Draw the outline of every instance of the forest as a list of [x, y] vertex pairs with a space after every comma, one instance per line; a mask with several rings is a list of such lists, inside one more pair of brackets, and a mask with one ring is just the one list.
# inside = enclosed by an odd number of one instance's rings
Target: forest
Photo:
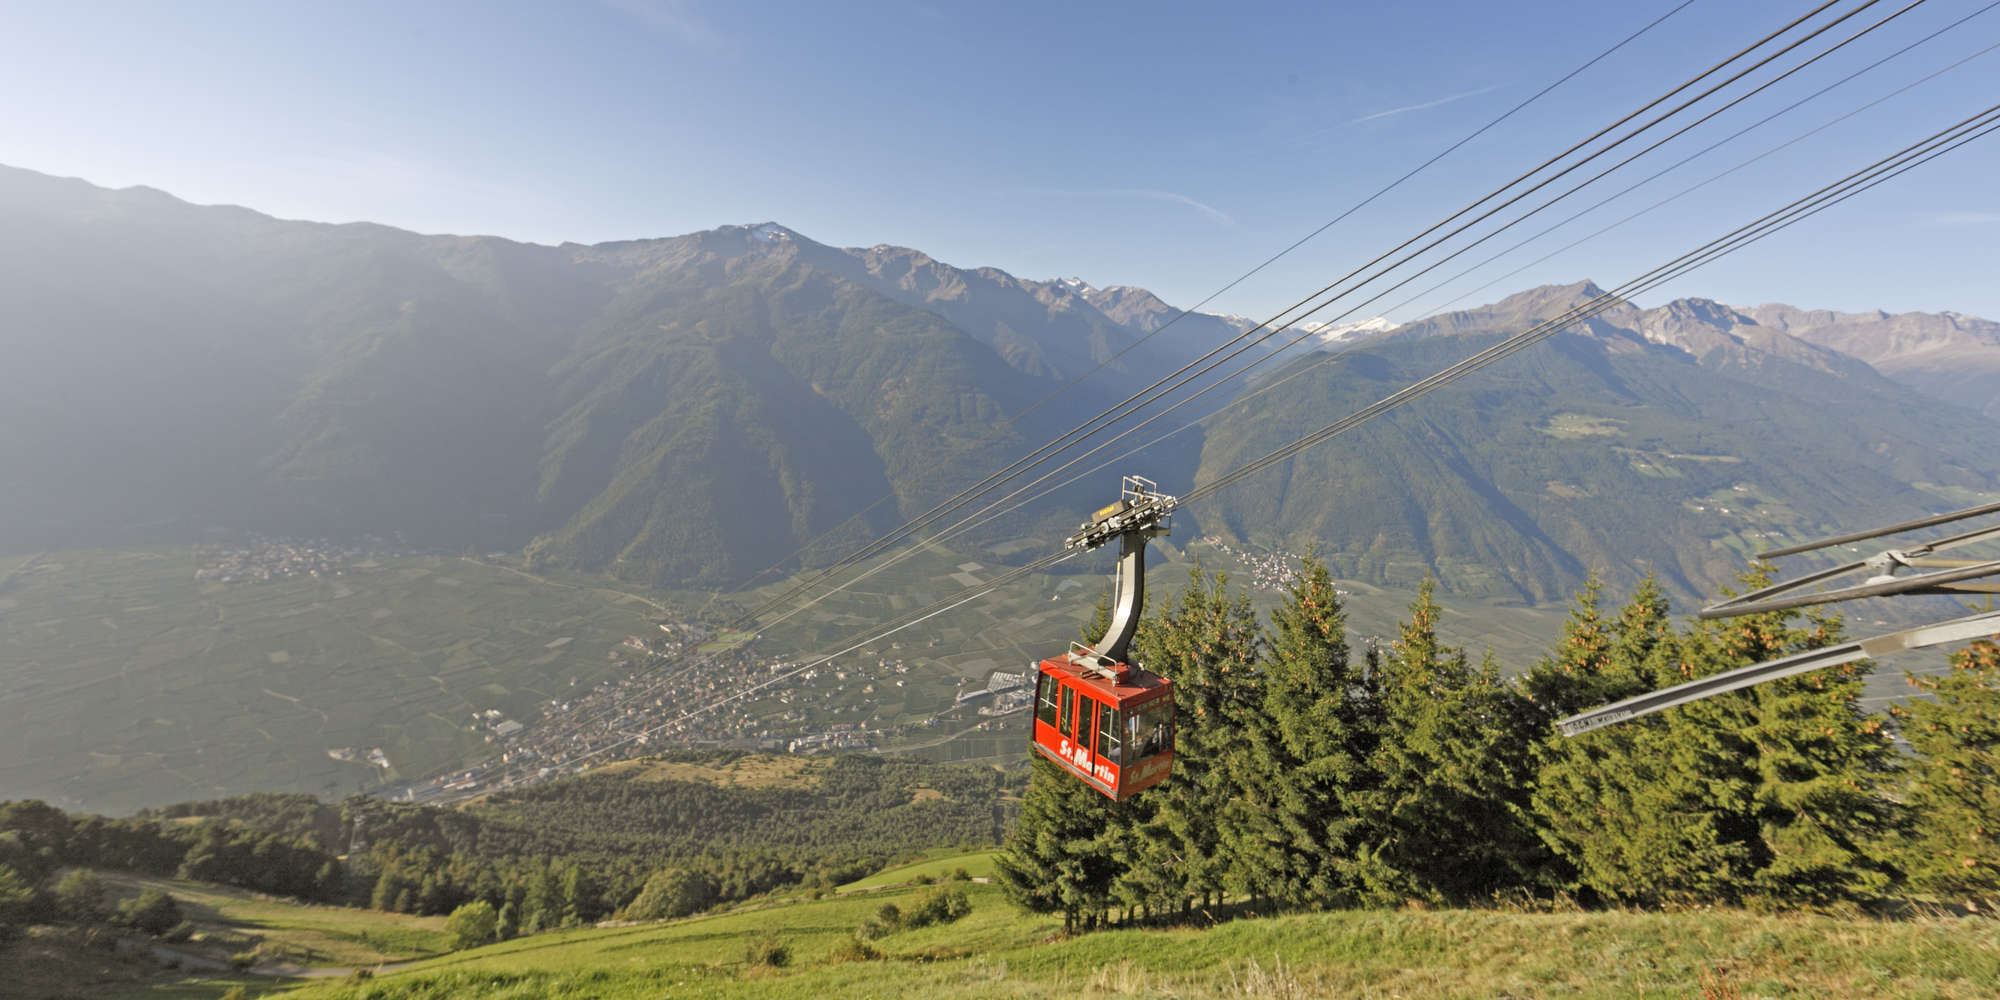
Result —
[[1438, 639], [1439, 605], [1426, 582], [1392, 642], [1351, 650], [1340, 600], [1325, 566], [1310, 558], [1266, 628], [1224, 577], [1195, 574], [1176, 599], [1158, 603], [1134, 643], [1136, 659], [1176, 682], [1178, 723], [1174, 778], [1135, 799], [1113, 803], [1037, 756], [1031, 786], [998, 867], [1011, 899], [1036, 912], [1060, 912], [1070, 930], [1137, 921], [1333, 908], [1509, 904], [1666, 908], [1725, 905], [1766, 908], [1859, 906], [1888, 913], [1927, 903], [1986, 913], [2000, 900], [2000, 645], [1984, 640], [1954, 655], [1948, 675], [1910, 678], [1921, 695], [1880, 714], [1863, 710], [1865, 662], [1766, 684], [1564, 739], [1551, 723], [1583, 709], [1840, 639], [1838, 617], [1770, 614], [1675, 626], [1663, 589], [1646, 580], [1622, 607], [1606, 609], [1595, 581], [1578, 594], [1556, 648], [1528, 669], [1508, 678], [1489, 655], [1478, 661]]
[[[635, 780], [630, 772], [589, 775], [496, 796], [454, 810], [356, 796], [333, 805], [307, 795], [265, 794], [182, 804], [118, 819], [68, 814], [35, 800], [0, 804], [0, 931], [30, 923], [79, 919], [95, 909], [64, 906], [57, 890], [65, 868], [106, 868], [213, 882], [305, 900], [420, 914], [448, 914], [469, 906], [488, 908], [501, 936], [586, 924], [615, 915], [669, 917], [803, 883], [829, 885], [866, 875], [895, 860], [936, 848], [996, 846], [1004, 835], [1021, 791], [1021, 777], [986, 768], [856, 756], [832, 759], [807, 783], [765, 787], [726, 786], [691, 780]], [[679, 750], [654, 760], [725, 765], [740, 753]]]

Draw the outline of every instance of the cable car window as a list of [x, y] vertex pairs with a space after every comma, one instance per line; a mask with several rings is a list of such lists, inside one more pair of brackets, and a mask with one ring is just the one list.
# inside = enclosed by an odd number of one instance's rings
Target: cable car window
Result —
[[1067, 688], [1058, 689], [1057, 695], [1059, 707], [1059, 715], [1057, 723], [1057, 729], [1060, 734], [1067, 735], [1072, 731], [1072, 723], [1074, 711], [1075, 693]]
[[1163, 697], [1150, 703], [1137, 712], [1129, 715], [1127, 719], [1126, 742], [1135, 747], [1135, 759], [1144, 759], [1172, 749], [1173, 715], [1173, 698]]
[[1098, 758], [1116, 764], [1121, 761], [1121, 742], [1118, 723], [1119, 713], [1108, 706], [1100, 705], [1098, 715], [1098, 728], [1095, 752]]
[[1049, 674], [1040, 674], [1038, 681], [1038, 700], [1037, 717], [1042, 723], [1052, 726], [1057, 726], [1058, 722], [1057, 698], [1060, 691], [1060, 683], [1057, 678]]

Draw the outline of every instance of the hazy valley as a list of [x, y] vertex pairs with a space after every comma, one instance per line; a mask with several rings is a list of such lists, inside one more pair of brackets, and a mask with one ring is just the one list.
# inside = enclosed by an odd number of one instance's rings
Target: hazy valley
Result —
[[[1245, 321], [1190, 315], [1012, 426], [999, 423], [1154, 332], [1177, 313], [1146, 291], [956, 268], [909, 249], [833, 249], [771, 224], [625, 244], [548, 246], [303, 223], [9, 170], [0, 186], [0, 346], [16, 361], [0, 375], [0, 461], [13, 470], [0, 496], [0, 689], [11, 760], [0, 794], [118, 809], [269, 788], [331, 794], [422, 785], [511, 744], [493, 730], [512, 721], [539, 747], [510, 770], [557, 773], [623, 731], [700, 705], [736, 672], [766, 670], [909, 607], [901, 592], [952, 589], [1044, 551], [1127, 470], [1182, 490], [1596, 292], [1589, 284], [1544, 288], [1404, 326], [1365, 324], [1336, 339], [1281, 333], [1331, 351], [1277, 359], [1209, 394], [1213, 418], [772, 629], [746, 649], [707, 630], [974, 477], [1245, 329]], [[1685, 300], [1648, 310], [1628, 306], [1191, 509], [1165, 547], [1170, 575], [1190, 557], [1239, 573], [1272, 600], [1291, 556], [1315, 546], [1348, 588], [1363, 633], [1387, 633], [1417, 579], [1435, 573], [1463, 617], [1449, 633], [1518, 667], [1544, 647], [1566, 597], [1594, 570], [1620, 591], [1653, 572], [1684, 607], [1729, 582], [1755, 549], [1993, 495], [1993, 389], [1928, 377], [1942, 356], [1964, 375], [2000, 356], [1988, 323], [1954, 316], [1861, 317]], [[1102, 583], [1070, 572], [1025, 583], [917, 636], [871, 645], [847, 668], [789, 682], [663, 738], [770, 747], [921, 748], [944, 759], [1011, 755], [1020, 718], [960, 700], [1073, 636]], [[1878, 326], [1911, 331], [1865, 361], [1837, 349]], [[1194, 419], [1183, 410], [1127, 446]]]

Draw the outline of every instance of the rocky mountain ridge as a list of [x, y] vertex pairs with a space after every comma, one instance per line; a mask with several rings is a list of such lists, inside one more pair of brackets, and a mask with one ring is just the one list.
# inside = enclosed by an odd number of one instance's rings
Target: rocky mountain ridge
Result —
[[[0, 168], [0, 355], [0, 520], [0, 552], [196, 537], [211, 526], [286, 534], [402, 536], [430, 548], [524, 548], [535, 561], [658, 584], [735, 585], [824, 535], [802, 564], [828, 559], [1099, 410], [1106, 397], [1150, 380], [1240, 333], [1240, 320], [1177, 310], [1143, 288], [1021, 279], [994, 268], [958, 268], [906, 247], [828, 247], [772, 222], [668, 238], [548, 247], [488, 237], [425, 236], [380, 226], [303, 223]], [[1836, 484], [1788, 459], [1791, 480], [1758, 486], [1793, 513], [1790, 531], [1842, 524], [1842, 504], [1900, 513], [1941, 502], [1912, 483], [1959, 491], [1988, 488], [1992, 465], [1956, 442], [1991, 438], [1978, 417], [1906, 413], [1912, 395], [1862, 362], [1781, 328], [1858, 331], [1867, 324], [1772, 312], [1772, 324], [1713, 302], [1684, 300], [1648, 311], [1622, 305], [1543, 351], [1566, 361], [1537, 382], [1492, 381], [1520, 398], [1465, 397], [1398, 418], [1457, 428], [1363, 451], [1371, 471], [1242, 488], [1196, 518], [1246, 539], [1322, 540], [1348, 551], [1355, 574], [1401, 584], [1438, 570], [1454, 585], [1541, 600], [1558, 596], [1593, 564], [1671, 561], [1690, 590], [1717, 579], [1716, 537], [1691, 527], [1660, 550], [1605, 542], [1625, 513], [1578, 505], [1582, 535], [1537, 522], [1532, 507], [1592, 491], [1590, 476], [1710, 479], [1740, 455], [1709, 440], [1754, 424], [1787, 456], [1830, 448], [1851, 482]], [[1259, 424], [1224, 416], [1131, 461], [1161, 482], [1194, 482], [1294, 428], [1457, 359], [1461, 343], [1514, 331], [1599, 292], [1589, 283], [1542, 288], [1384, 331], [1382, 320], [1308, 331], [1341, 352], [1342, 381], [1306, 378], [1249, 406]], [[994, 538], [1060, 534], [1103, 488], [1082, 484], [994, 529]], [[1554, 471], [1526, 485], [1473, 472], [1505, 446]], [[1850, 411], [1861, 450], [1830, 440], [1807, 412], [1836, 395]], [[1009, 418], [1100, 365], [1091, 381], [1017, 421]], [[1462, 546], [1433, 537], [1436, 517], [1483, 541]], [[1959, 317], [1951, 336], [1983, 338], [1981, 322]], [[1590, 406], [1540, 394], [1579, 391]], [[1840, 502], [1805, 500], [1806, 483]], [[1772, 396], [1748, 409], [1730, 394]]]

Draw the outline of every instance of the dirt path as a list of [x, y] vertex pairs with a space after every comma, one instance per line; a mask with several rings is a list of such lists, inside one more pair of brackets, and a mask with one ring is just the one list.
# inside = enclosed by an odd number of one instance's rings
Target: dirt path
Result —
[[138, 938], [121, 938], [115, 946], [120, 953], [147, 956], [162, 964], [193, 971], [248, 974], [261, 977], [285, 979], [322, 979], [347, 977], [363, 967], [377, 974], [399, 971], [426, 959], [412, 959], [361, 966], [307, 966], [272, 960], [261, 961], [246, 968], [238, 968], [227, 960], [169, 945]]

